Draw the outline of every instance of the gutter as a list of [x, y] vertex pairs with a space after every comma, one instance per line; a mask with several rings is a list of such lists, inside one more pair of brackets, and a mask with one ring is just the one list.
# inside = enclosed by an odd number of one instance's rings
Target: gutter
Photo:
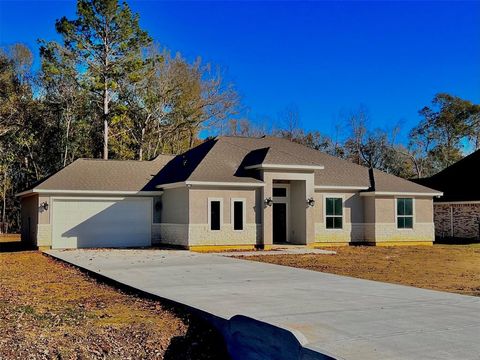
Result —
[[163, 194], [163, 191], [124, 191], [90, 190], [58, 190], [40, 189], [36, 189], [34, 188], [29, 190], [18, 193], [14, 196], [21, 197], [30, 196], [36, 194], [50, 194], [54, 195], [58, 194], [73, 195], [113, 195], [136, 196], [159, 196]]

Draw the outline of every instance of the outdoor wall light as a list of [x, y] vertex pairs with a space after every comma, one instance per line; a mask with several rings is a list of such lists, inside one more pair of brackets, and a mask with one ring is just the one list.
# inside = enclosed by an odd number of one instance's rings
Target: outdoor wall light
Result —
[[308, 206], [313, 207], [315, 204], [315, 199], [314, 201], [313, 197], [311, 197], [307, 199], [307, 202]]
[[265, 199], [264, 202], [265, 205], [270, 207], [271, 206], [273, 205], [273, 201], [271, 197], [269, 197]]
[[45, 211], [47, 211], [49, 206], [49, 204], [45, 201], [44, 203], [43, 201], [40, 205], [40, 208]]

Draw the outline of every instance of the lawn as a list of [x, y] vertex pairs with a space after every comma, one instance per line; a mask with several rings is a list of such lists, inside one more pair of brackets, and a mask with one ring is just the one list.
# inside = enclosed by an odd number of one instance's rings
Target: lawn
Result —
[[123, 291], [95, 280], [71, 266], [56, 261], [38, 252], [0, 253], [0, 359], [20, 358], [37, 359], [51, 358], [60, 359], [141, 359], [223, 359], [227, 358], [221, 337], [202, 320], [180, 309], [176, 309], [161, 302]]
[[336, 255], [309, 254], [305, 255], [275, 255], [253, 256], [246, 258], [250, 260], [259, 261], [360, 278], [412, 286], [469, 295], [480, 296], [480, 247], [464, 245], [436, 245], [432, 247], [374, 247], [360, 246], [335, 248]]

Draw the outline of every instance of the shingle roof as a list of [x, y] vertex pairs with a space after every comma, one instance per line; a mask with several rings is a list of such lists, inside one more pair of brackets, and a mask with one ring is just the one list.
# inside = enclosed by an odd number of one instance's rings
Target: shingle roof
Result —
[[[219, 137], [207, 141], [183, 154], [175, 156], [161, 156], [151, 161], [116, 161], [94, 160], [78, 160], [47, 179], [35, 188], [40, 189], [58, 190], [62, 189], [69, 190], [144, 191], [155, 190], [157, 185], [188, 181], [198, 181], [244, 183], [262, 183], [259, 171], [245, 169], [245, 166], [263, 164], [294, 165], [305, 165], [324, 166], [323, 170], [315, 170], [315, 186], [370, 187], [369, 172], [367, 168], [287, 140], [274, 137], [251, 138], [247, 137]], [[375, 170], [376, 191], [432, 193], [432, 190], [421, 185]]]
[[431, 177], [415, 180], [418, 183], [443, 192], [445, 194], [440, 198], [434, 200], [439, 201], [480, 201], [480, 182], [478, 179], [478, 174], [480, 167], [480, 150], [477, 151]]
[[68, 166], [49, 177], [34, 188], [44, 190], [75, 190], [110, 191], [141, 191], [147, 186], [158, 171], [162, 167], [174, 157], [172, 156], [162, 155], [151, 161], [125, 161], [111, 160], [89, 159], [78, 159]]

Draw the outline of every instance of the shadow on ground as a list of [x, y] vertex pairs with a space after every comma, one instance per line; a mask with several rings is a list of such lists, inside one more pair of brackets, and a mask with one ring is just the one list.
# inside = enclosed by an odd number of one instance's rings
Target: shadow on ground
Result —
[[5, 242], [0, 242], [0, 252], [14, 252], [30, 250], [35, 250], [36, 248], [30, 245], [30, 246], [20, 241], [9, 241]]

